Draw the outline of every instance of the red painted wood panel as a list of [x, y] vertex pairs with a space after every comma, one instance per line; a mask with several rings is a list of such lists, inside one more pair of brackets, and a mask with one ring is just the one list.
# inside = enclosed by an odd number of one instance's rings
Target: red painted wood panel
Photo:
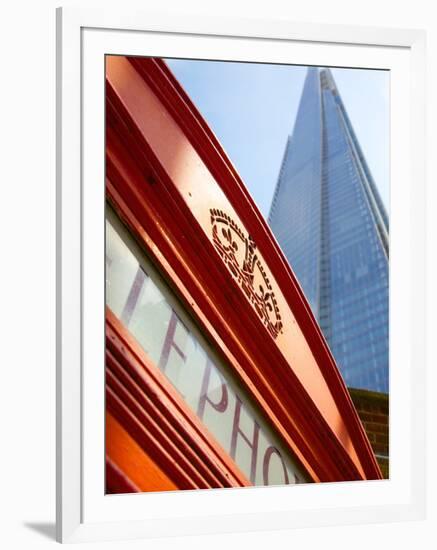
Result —
[[142, 449], [180, 489], [214, 488], [250, 486], [250, 482], [218, 444], [194, 413], [189, 409], [181, 396], [165, 376], [150, 360], [146, 354], [120, 321], [107, 308], [106, 317], [106, 364], [107, 408]]
[[160, 491], [177, 490], [178, 488], [161, 469], [144, 451], [122, 426], [122, 425], [111, 413], [107, 412], [106, 417], [106, 442], [107, 464], [107, 486], [110, 493], [149, 491]]

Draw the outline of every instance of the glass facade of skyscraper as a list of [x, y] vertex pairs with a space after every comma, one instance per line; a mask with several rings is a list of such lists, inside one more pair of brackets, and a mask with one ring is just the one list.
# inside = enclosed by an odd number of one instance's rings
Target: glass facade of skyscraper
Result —
[[388, 316], [389, 304], [388, 279], [389, 231], [387, 215], [329, 69], [313, 68], [308, 70], [292, 136], [288, 140], [270, 212], [269, 223], [304, 291], [348, 386], [384, 392], [388, 392]]

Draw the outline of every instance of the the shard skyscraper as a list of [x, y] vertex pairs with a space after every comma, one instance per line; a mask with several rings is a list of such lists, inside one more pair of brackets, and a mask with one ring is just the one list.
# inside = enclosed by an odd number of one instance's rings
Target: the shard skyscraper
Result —
[[384, 392], [388, 392], [388, 284], [389, 228], [388, 217], [329, 69], [309, 68], [306, 78], [293, 132], [287, 144], [269, 215], [269, 223], [304, 291], [348, 386]]

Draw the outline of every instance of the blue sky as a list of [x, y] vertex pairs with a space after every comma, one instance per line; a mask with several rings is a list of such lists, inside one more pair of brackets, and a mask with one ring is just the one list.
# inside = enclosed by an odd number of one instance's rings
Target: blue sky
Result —
[[[170, 59], [167, 63], [200, 111], [214, 132], [245, 183], [262, 213], [267, 217], [287, 138], [292, 131], [307, 68], [300, 66]], [[333, 76], [387, 210], [389, 205], [389, 73], [384, 71], [357, 69], [332, 69]]]

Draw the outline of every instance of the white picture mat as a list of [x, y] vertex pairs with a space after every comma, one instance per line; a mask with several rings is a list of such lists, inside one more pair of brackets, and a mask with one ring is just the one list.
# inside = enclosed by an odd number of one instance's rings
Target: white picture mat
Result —
[[337, 507], [340, 499], [346, 505], [399, 502], [408, 502], [409, 493], [408, 474], [410, 470], [408, 416], [403, 418], [405, 400], [408, 396], [408, 360], [410, 356], [409, 317], [405, 315], [405, 288], [409, 287], [408, 257], [405, 253], [405, 244], [409, 239], [409, 189], [408, 120], [398, 114], [409, 106], [408, 50], [384, 49], [332, 45], [328, 48], [320, 45], [212, 37], [202, 38], [201, 52], [205, 59], [233, 59], [253, 61], [291, 63], [295, 60], [305, 64], [390, 68], [392, 85], [391, 101], [392, 119], [391, 149], [394, 157], [398, 154], [401, 161], [391, 168], [392, 177], [397, 183], [397, 188], [391, 199], [391, 273], [395, 272], [397, 277], [390, 281], [391, 305], [391, 365], [391, 409], [393, 421], [391, 427], [391, 482], [328, 484], [320, 492], [320, 486], [311, 485], [295, 488], [281, 487], [255, 490], [177, 492], [171, 500], [166, 493], [133, 495], [104, 496], [104, 438], [103, 434], [104, 418], [104, 239], [104, 103], [104, 53], [190, 58], [199, 56], [199, 38], [182, 36], [170, 37], [157, 34], [83, 30], [84, 82], [83, 86], [84, 150], [83, 190], [84, 194], [84, 300], [83, 304], [84, 340], [83, 368], [84, 376], [84, 521], [93, 521], [141, 519], [150, 514], [155, 518], [166, 517], [169, 513], [175, 516], [206, 515], [213, 513], [269, 512], [281, 510], [313, 509], [316, 493], [319, 507]]
[[[83, 242], [83, 438], [83, 486], [81, 519], [85, 526], [92, 522], [113, 522], [100, 531], [96, 524], [86, 537], [140, 536], [150, 534], [279, 528], [301, 525], [377, 521], [410, 516], [415, 504], [418, 513], [417, 498], [422, 472], [417, 472], [411, 450], [418, 448], [412, 436], [412, 366], [421, 373], [412, 357], [414, 330], [420, 330], [421, 311], [414, 312], [411, 280], [414, 263], [411, 241], [417, 229], [413, 224], [418, 206], [411, 197], [410, 88], [411, 52], [409, 48], [382, 48], [366, 46], [209, 37], [84, 29], [82, 33], [83, 76], [83, 163], [82, 168]], [[262, 488], [109, 496], [104, 496], [104, 174], [104, 54], [152, 55], [162, 57], [200, 58], [204, 58], [391, 69], [391, 146], [390, 259], [391, 276], [390, 285], [390, 481], [323, 484], [293, 487]], [[201, 531], [198, 525], [199, 517], [203, 518]]]

